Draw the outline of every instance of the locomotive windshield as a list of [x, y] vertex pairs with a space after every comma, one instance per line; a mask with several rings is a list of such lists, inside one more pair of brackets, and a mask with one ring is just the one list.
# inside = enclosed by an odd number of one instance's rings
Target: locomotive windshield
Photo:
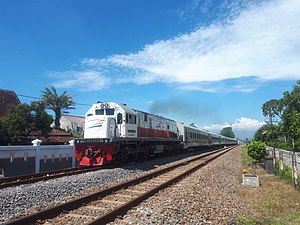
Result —
[[105, 111], [105, 115], [114, 115], [114, 109], [107, 108], [109, 109], [96, 109], [95, 111], [95, 115], [104, 115], [104, 113]]
[[114, 109], [112, 109], [108, 108], [110, 109], [106, 109], [106, 115], [114, 115]]
[[95, 111], [95, 115], [104, 115], [104, 109], [96, 109]]

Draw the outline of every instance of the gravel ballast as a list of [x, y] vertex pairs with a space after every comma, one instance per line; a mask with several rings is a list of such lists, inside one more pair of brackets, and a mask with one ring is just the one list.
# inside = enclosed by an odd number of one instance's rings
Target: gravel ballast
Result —
[[[238, 180], [238, 176], [241, 171], [241, 149], [238, 147], [179, 182], [173, 186], [161, 191], [132, 210], [131, 210], [121, 219], [117, 220], [110, 224], [222, 224], [227, 224], [234, 221], [238, 215], [242, 215], [245, 211], [244, 203], [239, 194], [240, 185]], [[166, 164], [166, 163], [184, 158], [188, 155], [178, 155], [170, 157], [129, 165], [127, 167], [103, 170], [49, 180], [45, 182], [39, 182], [32, 184], [9, 188], [0, 190], [0, 223], [12, 219], [18, 214], [24, 214], [27, 210], [31, 211], [40, 210], [46, 207], [52, 206], [74, 198], [82, 194], [82, 192], [91, 193], [96, 186], [100, 189], [110, 183], [117, 182], [130, 177], [137, 176], [149, 169]]]
[[211, 163], [179, 182], [175, 185], [161, 191], [138, 206], [128, 212], [122, 219], [118, 219], [111, 224], [196, 224], [236, 224], [237, 216], [246, 215], [246, 208], [243, 200], [239, 193], [241, 186], [238, 180], [241, 170], [241, 149], [238, 147]]
[[124, 179], [136, 176], [146, 171], [155, 167], [167, 164], [167, 163], [185, 158], [192, 154], [185, 154], [183, 155], [176, 155], [169, 157], [131, 164], [127, 165], [122, 168], [106, 169], [75, 175], [63, 177], [46, 181], [43, 181], [31, 184], [26, 184], [14, 187], [5, 188], [0, 190], [0, 223], [1, 223], [16, 217], [18, 215], [27, 215], [27, 210], [31, 211], [35, 211], [50, 207], [82, 195], [92, 193], [96, 187], [97, 189], [104, 188], [109, 184], [118, 182]]

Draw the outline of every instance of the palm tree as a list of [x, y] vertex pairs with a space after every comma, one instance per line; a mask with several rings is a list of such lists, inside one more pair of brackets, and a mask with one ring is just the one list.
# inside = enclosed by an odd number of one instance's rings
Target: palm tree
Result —
[[47, 88], [43, 91], [42, 100], [41, 100], [44, 105], [45, 103], [46, 108], [51, 110], [54, 111], [55, 115], [55, 123], [54, 127], [58, 129], [60, 128], [60, 119], [63, 113], [67, 114], [69, 109], [75, 109], [75, 102], [72, 96], [70, 96], [65, 90], [62, 95], [58, 95], [56, 90], [52, 85], [51, 89]]

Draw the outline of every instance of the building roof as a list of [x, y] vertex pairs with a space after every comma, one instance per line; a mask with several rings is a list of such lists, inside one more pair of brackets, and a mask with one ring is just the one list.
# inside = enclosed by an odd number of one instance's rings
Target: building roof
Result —
[[0, 106], [1, 104], [0, 111], [0, 116], [4, 116], [11, 105], [15, 106], [21, 103], [19, 99], [14, 91], [8, 90], [0, 89]]
[[70, 121], [70, 122], [74, 122], [79, 123], [78, 126], [80, 123], [84, 123], [85, 121], [85, 117], [81, 116], [68, 115], [64, 114], [61, 116], [63, 117]]
[[38, 139], [42, 140], [42, 144], [46, 145], [57, 144], [68, 144], [70, 140], [71, 140], [75, 139], [68, 133], [64, 131], [56, 129], [52, 129], [46, 136], [42, 135], [40, 132], [33, 132], [23, 141], [25, 145], [26, 144], [30, 144], [32, 140], [37, 139]]

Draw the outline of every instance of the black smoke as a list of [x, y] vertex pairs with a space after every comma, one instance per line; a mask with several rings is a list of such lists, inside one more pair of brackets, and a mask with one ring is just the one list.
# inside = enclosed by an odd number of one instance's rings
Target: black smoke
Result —
[[[149, 108], [149, 112], [153, 114], [159, 115], [186, 123], [205, 123], [214, 122], [220, 119], [219, 111], [216, 107], [206, 105], [197, 100], [198, 101], [194, 101], [179, 99], [169, 99], [165, 100], [157, 100], [152, 103]], [[177, 117], [173, 119], [172, 116]]]

